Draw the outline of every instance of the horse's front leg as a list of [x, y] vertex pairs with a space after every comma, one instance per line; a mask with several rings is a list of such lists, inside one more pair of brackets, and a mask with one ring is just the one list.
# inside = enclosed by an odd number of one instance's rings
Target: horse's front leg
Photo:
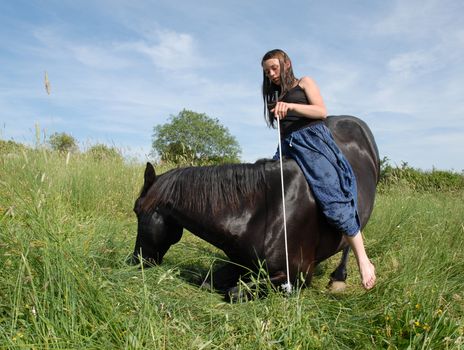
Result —
[[231, 262], [225, 264], [211, 272], [202, 283], [201, 288], [210, 289], [225, 293], [231, 288], [237, 285], [239, 278], [248, 270], [238, 265]]
[[343, 292], [346, 288], [347, 269], [348, 257], [349, 259], [350, 246], [346, 246], [343, 250], [341, 259], [339, 264], [335, 270], [331, 273], [328, 288], [331, 292]]
[[241, 283], [232, 287], [226, 291], [225, 297], [228, 301], [232, 302], [243, 301], [254, 299], [266, 296], [270, 290], [270, 289], [274, 290], [279, 289], [285, 291], [285, 290], [282, 286], [287, 283], [287, 277], [286, 273], [282, 271], [278, 271], [267, 279], [259, 280], [259, 279], [252, 281], [247, 282], [241, 281]]

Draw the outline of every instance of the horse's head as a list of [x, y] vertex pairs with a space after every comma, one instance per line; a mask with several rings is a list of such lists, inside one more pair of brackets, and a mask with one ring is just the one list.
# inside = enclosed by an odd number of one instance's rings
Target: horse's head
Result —
[[134, 265], [140, 263], [140, 257], [146, 262], [150, 264], [160, 264], [165, 254], [172, 244], [177, 243], [181, 238], [183, 229], [163, 208], [153, 207], [144, 205], [147, 199], [149, 190], [155, 183], [157, 178], [153, 166], [147, 162], [144, 178], [144, 184], [140, 196], [135, 202], [134, 211], [137, 215], [138, 225], [137, 235], [135, 247], [131, 260]]

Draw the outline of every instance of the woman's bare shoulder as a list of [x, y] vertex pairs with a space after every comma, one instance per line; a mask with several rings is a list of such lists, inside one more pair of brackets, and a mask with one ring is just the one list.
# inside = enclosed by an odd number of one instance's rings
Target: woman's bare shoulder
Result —
[[308, 76], [303, 76], [299, 81], [299, 85], [302, 87], [308, 87], [317, 86], [316, 83], [313, 78], [312, 78]]

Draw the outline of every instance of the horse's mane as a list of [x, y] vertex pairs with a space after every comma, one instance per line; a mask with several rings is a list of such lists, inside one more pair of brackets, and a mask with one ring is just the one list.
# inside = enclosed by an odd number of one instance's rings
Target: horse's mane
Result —
[[141, 206], [146, 210], [160, 206], [162, 207], [175, 208], [182, 211], [186, 210], [196, 212], [206, 212], [214, 213], [222, 208], [227, 208], [231, 210], [238, 209], [246, 202], [252, 201], [258, 195], [263, 193], [265, 185], [264, 162], [252, 164], [231, 164], [214, 166], [189, 167], [173, 169], [157, 177], [155, 182], [148, 191]]

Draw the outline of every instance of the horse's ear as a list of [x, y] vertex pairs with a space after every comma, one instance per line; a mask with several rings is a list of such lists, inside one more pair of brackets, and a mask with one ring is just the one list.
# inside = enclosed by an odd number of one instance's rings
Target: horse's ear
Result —
[[155, 181], [156, 179], [156, 175], [155, 170], [152, 164], [148, 162], [147, 162], [145, 171], [144, 176], [144, 183], [142, 191], [142, 193], [145, 193], [151, 186]]

